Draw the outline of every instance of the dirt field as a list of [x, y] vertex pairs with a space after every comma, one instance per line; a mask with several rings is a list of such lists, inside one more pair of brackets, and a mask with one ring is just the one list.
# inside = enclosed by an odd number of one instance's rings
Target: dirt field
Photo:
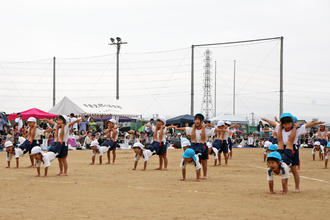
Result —
[[[263, 149], [234, 149], [234, 157], [227, 167], [213, 167], [213, 156], [209, 162], [208, 179], [200, 182], [195, 182], [195, 173], [192, 166], [188, 166], [187, 171], [188, 182], [180, 182], [181, 172], [179, 166], [182, 150], [170, 150], [168, 155], [169, 163], [169, 171], [158, 171], [152, 170], [158, 166], [158, 156], [151, 157], [146, 172], [141, 171], [144, 163], [140, 159], [137, 171], [132, 171], [134, 155], [132, 151], [117, 151], [117, 161], [115, 165], [89, 166], [91, 151], [69, 151], [69, 177], [59, 177], [55, 176], [58, 171], [58, 162], [54, 161], [49, 170], [49, 178], [35, 178], [36, 169], [26, 168], [29, 164], [29, 160], [27, 156], [21, 159], [21, 169], [5, 169], [5, 153], [0, 153], [2, 168], [0, 168], [1, 181], [0, 206], [0, 219], [145, 219], [288, 219], [330, 219], [330, 170], [322, 169], [324, 165], [323, 161], [312, 161], [311, 149], [301, 149], [302, 166], [301, 171], [301, 193], [292, 193], [294, 186], [293, 176], [289, 180], [289, 195], [268, 195], [268, 185], [266, 179], [265, 165], [262, 161]], [[275, 182], [275, 188], [278, 192], [281, 188], [280, 177], [276, 177]], [[16, 162], [12, 160], [12, 167]]]

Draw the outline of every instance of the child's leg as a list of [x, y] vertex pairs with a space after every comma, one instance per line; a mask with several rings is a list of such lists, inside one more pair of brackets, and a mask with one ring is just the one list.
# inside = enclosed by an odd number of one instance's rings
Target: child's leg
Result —
[[168, 162], [167, 155], [165, 154], [163, 155], [164, 165], [164, 169], [167, 170]]
[[291, 166], [291, 170], [294, 177], [295, 184], [295, 188], [294, 192], [300, 192], [300, 177], [298, 171], [298, 167], [296, 166]]
[[284, 150], [284, 144], [282, 134], [282, 125], [279, 126], [278, 137], [278, 150]]
[[31, 167], [34, 168], [35, 167], [34, 162], [34, 156], [32, 155], [30, 155]]
[[107, 152], [107, 157], [108, 161], [107, 164], [110, 164], [110, 148]]
[[295, 142], [296, 132], [297, 127], [298, 126], [294, 125], [290, 135], [288, 139], [288, 141], [286, 145], [286, 149], [293, 150], [294, 140]]
[[58, 175], [64, 174], [63, 173], [63, 166], [62, 159], [60, 158], [58, 158], [59, 166], [60, 171]]
[[203, 171], [203, 179], [206, 179], [207, 177], [207, 160], [201, 160]]
[[163, 164], [163, 156], [161, 155], [159, 155], [159, 170], [162, 170]]
[[224, 153], [225, 163], [226, 166], [228, 163], [228, 153]]
[[63, 159], [63, 163], [64, 171], [63, 175], [67, 176], [68, 165], [67, 161], [67, 157], [66, 157], [64, 158]]
[[218, 164], [220, 167], [221, 163], [221, 152], [219, 152], [218, 155], [219, 164]]
[[113, 149], [113, 163], [115, 163], [116, 157], [116, 149]]

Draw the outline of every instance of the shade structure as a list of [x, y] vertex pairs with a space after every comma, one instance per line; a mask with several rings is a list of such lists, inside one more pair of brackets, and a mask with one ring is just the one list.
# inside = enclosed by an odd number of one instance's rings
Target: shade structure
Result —
[[[50, 118], [54, 118], [58, 116], [59, 115], [49, 113], [36, 108], [33, 108], [28, 110], [21, 112], [20, 111], [21, 117], [24, 121], [30, 117], [34, 117], [38, 119]], [[9, 121], [13, 120], [17, 118], [17, 113], [13, 113], [8, 116]]]
[[172, 118], [168, 119], [167, 122], [168, 125], [172, 124], [184, 126], [186, 122], [187, 123], [192, 124], [194, 123], [194, 116], [187, 114], [183, 115], [182, 115]]
[[77, 115], [85, 114], [86, 112], [76, 104], [67, 97], [66, 96], [52, 108], [49, 111], [49, 113], [55, 114], [59, 114], [68, 115], [72, 113], [76, 114]]

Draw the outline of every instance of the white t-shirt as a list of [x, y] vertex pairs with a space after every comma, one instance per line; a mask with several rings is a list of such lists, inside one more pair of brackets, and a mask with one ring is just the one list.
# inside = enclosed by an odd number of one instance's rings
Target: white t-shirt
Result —
[[[66, 143], [69, 137], [69, 124], [66, 124], [64, 128], [63, 141], [64, 142]], [[60, 140], [61, 127], [58, 131], [58, 140]]]
[[[164, 128], [163, 132], [163, 136], [161, 142], [166, 143], [166, 128]], [[157, 141], [159, 138], [160, 134], [160, 130], [158, 130], [157, 135]], [[152, 131], [155, 132], [156, 128], [157, 127], [153, 126]]]
[[[109, 150], [109, 147], [104, 146], [100, 146], [98, 149], [98, 150], [97, 154], [98, 153], [100, 157], [104, 155], [103, 154]], [[95, 154], [97, 153], [95, 151], [92, 151], [93, 156], [97, 155]]]
[[[53, 152], [48, 152], [46, 153], [42, 153], [42, 159], [44, 163], [44, 166], [45, 168], [50, 167], [52, 161], [56, 159], [56, 154]], [[40, 167], [40, 161], [36, 161], [36, 167]]]
[[[206, 127], [205, 130], [205, 140], [206, 140], [210, 137], [214, 136], [214, 132], [215, 130], [214, 128], [210, 128]], [[195, 129], [196, 137], [196, 142], [200, 144], [201, 138], [202, 129]], [[193, 128], [191, 127], [186, 127], [185, 130], [186, 135], [190, 135], [191, 137], [192, 133]]]
[[[115, 137], [115, 141], [119, 140], [118, 139], [119, 131], [119, 129], [116, 129], [117, 133]], [[112, 129], [110, 132], [110, 136], [108, 137], [107, 138], [107, 139], [112, 140], [113, 133]]]
[[[148, 161], [152, 156], [153, 154], [150, 150], [146, 149], [142, 150], [142, 156], [144, 160], [144, 161]], [[140, 155], [138, 154], [136, 154], [135, 157], [135, 161], [138, 161], [140, 159]]]
[[247, 144], [248, 142], [248, 145], [253, 145], [254, 143], [254, 137], [250, 136], [248, 138]]
[[[196, 171], [197, 170], [201, 169], [201, 164], [199, 163], [199, 159], [197, 155], [195, 155], [196, 158], [196, 162], [191, 163], [195, 166]], [[185, 169], [186, 167], [186, 162], [185, 164], [184, 160], [183, 158], [180, 164], [180, 168]]]
[[[281, 163], [280, 167], [280, 171], [282, 179], [288, 179], [289, 177], [289, 168], [285, 163]], [[269, 181], [273, 181], [273, 175], [278, 175], [276, 174], [269, 168], [267, 172], [267, 180]]]
[[[297, 128], [296, 132], [295, 141], [294, 139], [294, 144], [297, 144], [299, 136], [303, 135], [307, 133], [306, 126], [307, 125], [302, 125], [301, 127]], [[286, 130], [284, 129], [282, 129], [282, 136], [284, 145], [286, 145], [288, 141], [290, 135], [292, 131], [291, 129], [289, 132], [284, 131]], [[280, 124], [277, 123], [276, 127], [275, 129], [277, 133], [279, 132], [279, 128]]]
[[34, 140], [41, 140], [41, 136], [45, 133], [44, 132], [42, 129], [38, 128], [36, 128], [35, 135], [33, 139]]
[[23, 126], [23, 122], [21, 118], [16, 118], [15, 121], [15, 123], [19, 124], [18, 125], [18, 126], [19, 131]]
[[[19, 148], [14, 148], [14, 154], [15, 158], [18, 158], [24, 155], [23, 151]], [[8, 154], [7, 157], [7, 161], [10, 162], [12, 158], [13, 155], [12, 154]]]
[[[78, 130], [78, 123], [76, 123], [72, 125], [72, 127], [74, 130]], [[70, 124], [71, 123], [76, 121], [77, 120], [79, 119], [72, 117], [74, 118], [70, 118], [69, 122], [70, 120]]]
[[[320, 150], [323, 155], [324, 151], [324, 148], [321, 144], [320, 149]], [[316, 151], [316, 149], [317, 148], [313, 147], [312, 152], [313, 155], [315, 155]]]

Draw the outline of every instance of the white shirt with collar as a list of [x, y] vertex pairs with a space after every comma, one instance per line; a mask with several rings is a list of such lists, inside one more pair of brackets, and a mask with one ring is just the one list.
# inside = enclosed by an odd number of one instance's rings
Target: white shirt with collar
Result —
[[[284, 179], [288, 179], [290, 175], [289, 174], [289, 166], [288, 168], [287, 164], [281, 162], [280, 167], [280, 174], [283, 180]], [[267, 172], [267, 180], [269, 181], [273, 181], [273, 175], [278, 175], [276, 174], [269, 168]]]
[[[142, 156], [144, 160], [144, 161], [148, 161], [152, 156], [153, 154], [150, 150], [146, 149], [143, 149], [142, 152]], [[136, 154], [135, 157], [135, 161], [138, 161], [139, 160], [141, 156], [138, 154]]]
[[[196, 155], [195, 154], [196, 159], [196, 163], [194, 160], [192, 163], [194, 165], [196, 170], [197, 170], [201, 169], [201, 165], [199, 161], [199, 157]], [[180, 164], [180, 168], [185, 169], [187, 164], [186, 162], [185, 164], [184, 158], [183, 158]]]
[[[302, 135], [306, 134], [307, 132], [306, 125], [304, 125], [300, 126], [300, 127], [296, 129], [296, 133], [295, 137], [294, 144], [297, 144], [298, 142], [298, 138]], [[289, 131], [287, 133], [283, 127], [282, 132], [282, 136], [284, 145], [286, 145], [288, 141], [290, 135], [292, 131], [292, 129]], [[275, 130], [278, 134], [279, 131], [279, 127], [281, 125], [277, 123]]]
[[[46, 153], [42, 153], [42, 158], [44, 165], [45, 168], [50, 167], [52, 161], [56, 159], [56, 154], [53, 152], [48, 152]], [[36, 167], [40, 167], [41, 161], [36, 161]]]
[[[210, 137], [214, 136], [214, 132], [215, 130], [216, 129], [212, 128], [205, 127], [205, 140], [206, 140]], [[201, 139], [201, 137], [202, 129], [195, 129], [196, 141], [198, 143], [200, 143]], [[185, 130], [186, 135], [190, 135], [191, 137], [193, 129], [192, 127], [186, 127]]]

